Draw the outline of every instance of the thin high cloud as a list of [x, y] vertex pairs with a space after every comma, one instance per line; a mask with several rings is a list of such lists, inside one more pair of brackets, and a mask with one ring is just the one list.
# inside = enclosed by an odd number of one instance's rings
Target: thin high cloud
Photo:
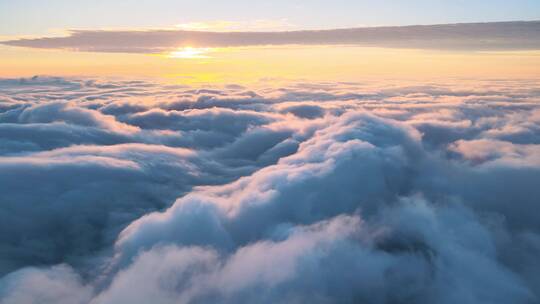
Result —
[[0, 287], [0, 304], [44, 303], [91, 304], [120, 303], [471, 303], [537, 303], [540, 296], [540, 217], [538, 209], [540, 170], [540, 82], [519, 80], [465, 81], [423, 84], [380, 81], [357, 83], [289, 83], [279, 87], [245, 87], [237, 85], [202, 89], [140, 81], [102, 81], [86, 79], [36, 77], [29, 79], [0, 80]]
[[127, 31], [75, 30], [65, 37], [47, 37], [31, 39], [20, 39], [1, 42], [7, 45], [35, 48], [62, 49], [77, 51], [139, 53], [158, 53], [170, 51], [182, 46], [203, 47], [235, 47], [277, 45], [352, 45], [374, 47], [457, 50], [540, 50], [540, 21], [530, 22], [506, 22], [391, 27], [354, 28], [348, 29], [267, 32], [217, 32], [170, 30]]

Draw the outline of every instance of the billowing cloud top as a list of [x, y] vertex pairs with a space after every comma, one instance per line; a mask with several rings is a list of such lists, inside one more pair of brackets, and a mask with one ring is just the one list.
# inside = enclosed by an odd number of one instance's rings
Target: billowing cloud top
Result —
[[278, 32], [217, 32], [170, 30], [124, 31], [103, 31], [81, 30], [71, 31], [68, 37], [49, 37], [30, 39], [21, 39], [1, 42], [7, 45], [37, 48], [66, 49], [79, 51], [141, 53], [158, 53], [168, 51], [182, 46], [205, 47], [228, 47], [274, 45], [354, 45], [376, 47], [459, 50], [540, 50], [540, 20], [531, 22], [506, 22], [413, 26], [360, 28], [325, 30], [286, 31]]
[[0, 304], [55, 303], [487, 303], [538, 303], [540, 296], [540, 215], [537, 211], [540, 195], [540, 82], [523, 80], [458, 81], [443, 83], [398, 83], [387, 81], [355, 83], [291, 83], [278, 87], [251, 88], [235, 85], [213, 88], [196, 88], [139, 81], [111, 81], [38, 77], [0, 81]]

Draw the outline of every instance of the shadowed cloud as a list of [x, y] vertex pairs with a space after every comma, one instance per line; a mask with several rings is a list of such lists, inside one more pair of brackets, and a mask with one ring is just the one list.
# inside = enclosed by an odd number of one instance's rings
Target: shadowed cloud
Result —
[[279, 45], [351, 45], [371, 47], [407, 48], [416, 49], [469, 50], [540, 50], [540, 21], [524, 22], [477, 23], [461, 24], [405, 26], [397, 27], [382, 27], [272, 32], [217, 32], [169, 30], [125, 31], [75, 30], [65, 37], [48, 37], [29, 39], [20, 39], [0, 42], [7, 45], [36, 48], [59, 49], [93, 52], [152, 53], [168, 52], [182, 46], [201, 47], [233, 47]]
[[535, 80], [464, 80], [435, 83], [368, 81], [360, 83], [285, 83], [278, 87], [244, 87], [236, 85], [196, 88], [139, 81], [38, 77], [0, 80], [0, 304], [55, 303], [85, 304], [128, 303], [471, 303], [537, 303], [540, 296], [540, 215], [537, 211], [540, 197], [540, 83]]

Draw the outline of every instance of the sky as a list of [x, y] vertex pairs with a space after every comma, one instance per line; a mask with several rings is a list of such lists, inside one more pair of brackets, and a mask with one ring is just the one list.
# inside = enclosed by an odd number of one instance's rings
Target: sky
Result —
[[[0, 42], [0, 77], [16, 77], [40, 75], [115, 76], [160, 77], [175, 81], [194, 81], [243, 82], [266, 77], [287, 78], [314, 78], [313, 70], [318, 70], [317, 78], [346, 79], [373, 76], [419, 77], [448, 76], [496, 77], [501, 74], [511, 77], [535, 77], [539, 65], [538, 24], [528, 24], [516, 30], [513, 25], [491, 26], [487, 29], [454, 28], [436, 29], [397, 29], [381, 35], [376, 28], [382, 26], [396, 26], [515, 21], [532, 21], [540, 19], [540, 2], [531, 0], [503, 1], [388, 0], [378, 1], [242, 1], [172, 1], [168, 0], [148, 1], [93, 1], [89, 2], [56, 0], [49, 1], [23, 0], [19, 1], [0, 1]], [[292, 39], [278, 33], [272, 38], [255, 34], [246, 39], [246, 35], [238, 32], [329, 30], [367, 27], [368, 31], [355, 34], [334, 32], [324, 34], [295, 32]], [[233, 31], [233, 43], [228, 43], [226, 36], [206, 38], [204, 33], [185, 36], [181, 31], [221, 32], [224, 36]], [[162, 30], [179, 32], [168, 38], [160, 37]], [[319, 38], [305, 38], [313, 34]]]
[[319, 0], [307, 1], [295, 0], [257, 1], [242, 0], [222, 1], [203, 0], [199, 1], [174, 0], [130, 0], [108, 1], [104, 0], [86, 1], [52, 0], [48, 1], [32, 0], [11, 1], [4, 0], [0, 2], [0, 35], [33, 35], [44, 34], [50, 31], [77, 28], [95, 29], [104, 28], [127, 28], [168, 27], [184, 23], [219, 21], [239, 22], [257, 27], [266, 22], [266, 28], [289, 28], [310, 29], [367, 26], [427, 24], [528, 20], [540, 20], [540, 2], [533, 0], [517, 0], [513, 1], [497, 0], [385, 0], [377, 1], [355, 0], [339, 0], [331, 1]]

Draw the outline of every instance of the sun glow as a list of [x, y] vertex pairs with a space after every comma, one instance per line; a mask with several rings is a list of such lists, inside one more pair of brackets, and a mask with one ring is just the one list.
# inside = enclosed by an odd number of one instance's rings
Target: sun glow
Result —
[[295, 79], [352, 81], [370, 77], [419, 78], [432, 79], [438, 77], [470, 77], [493, 78], [503, 75], [508, 78], [539, 78], [540, 62], [540, 51], [514, 52], [453, 52], [356, 47], [350, 46], [300, 46], [225, 48], [201, 48], [193, 46], [179, 47], [157, 54], [139, 54], [72, 52], [65, 50], [54, 50], [30, 49], [6, 46], [0, 48], [0, 77], [11, 77], [32, 76], [37, 74], [59, 76], [99, 76], [162, 77], [169, 81], [185, 83], [252, 83], [262, 79]]
[[211, 58], [208, 54], [214, 49], [210, 48], [203, 48], [185, 47], [181, 47], [176, 50], [169, 53], [168, 57], [174, 58], [189, 59], [194, 59]]

